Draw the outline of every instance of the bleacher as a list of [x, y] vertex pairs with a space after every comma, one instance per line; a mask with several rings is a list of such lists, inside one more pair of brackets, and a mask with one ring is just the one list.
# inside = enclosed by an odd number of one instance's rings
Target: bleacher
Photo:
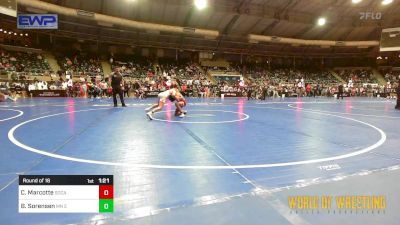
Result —
[[383, 75], [386, 81], [392, 83], [396, 83], [400, 81], [400, 69], [396, 70], [391, 69], [393, 68], [390, 68], [386, 69], [380, 69], [381, 74]]
[[159, 74], [165, 77], [165, 76], [169, 76], [174, 79], [178, 79], [184, 82], [184, 81], [191, 80], [195, 80], [197, 79], [202, 80], [206, 79], [206, 77], [199, 66], [193, 63], [189, 62], [182, 62], [178, 63], [175, 61], [170, 60], [166, 59], [160, 59], [157, 68], [159, 68]]
[[[185, 88], [191, 96], [199, 96], [200, 94], [211, 93], [215, 94], [222, 90], [237, 92], [244, 92], [250, 88], [260, 95], [263, 89], [267, 89], [268, 93], [274, 92], [285, 93], [289, 96], [298, 94], [300, 83], [302, 88], [300, 94], [305, 91], [307, 86], [319, 89], [321, 94], [327, 96], [336, 89], [340, 81], [327, 70], [315, 69], [296, 69], [280, 68], [270, 69], [269, 65], [240, 64], [224, 65], [210, 62], [202, 67], [195, 63], [183, 60], [178, 62], [174, 59], [162, 58], [153, 61], [146, 58], [139, 58], [127, 55], [123, 56], [113, 56], [110, 61], [112, 71], [117, 68], [121, 71], [127, 83], [136, 90], [143, 92], [150, 91], [164, 91], [172, 81], [177, 81], [180, 86]], [[50, 67], [46, 59], [41, 55], [40, 51], [29, 53], [1, 49], [0, 62], [0, 70], [4, 74], [0, 77], [0, 81], [27, 84], [37, 84], [42, 81], [47, 83], [49, 88], [62, 89], [66, 80], [65, 71], [74, 73], [73, 80], [77, 85], [94, 85], [93, 77], [99, 78], [96, 83], [100, 81], [104, 82], [101, 62], [97, 56], [81, 52], [73, 54], [60, 53], [56, 57], [61, 69], [59, 75], [50, 71]], [[376, 82], [371, 70], [360, 68], [337, 68], [338, 74], [345, 82], [352, 78], [355, 90], [363, 94], [367, 84]], [[392, 87], [400, 78], [400, 71], [385, 69], [380, 71]], [[382, 87], [370, 86], [377, 90]], [[211, 83], [213, 78], [219, 83]]]
[[247, 75], [249, 79], [255, 84], [262, 84], [266, 82], [274, 85], [283, 84], [296, 84], [299, 80], [304, 79], [305, 83], [308, 83], [312, 85], [320, 84], [321, 85], [336, 85], [339, 81], [327, 71], [318, 70], [314, 71], [306, 71], [283, 69], [270, 70], [259, 68], [256, 69], [250, 69]]
[[34, 76], [36, 75], [40, 75], [51, 72], [50, 66], [46, 59], [41, 54], [37, 53], [24, 52], [16, 51], [11, 51], [0, 48], [0, 73], [5, 72], [22, 72], [29, 73]]
[[112, 71], [114, 71], [116, 67], [117, 68], [121, 68], [121, 72], [124, 77], [128, 77], [136, 79], [143, 79], [149, 76], [154, 76], [155, 74], [154, 68], [152, 63], [149, 61], [143, 58], [133, 57], [123, 55], [121, 56], [116, 56], [111, 58], [110, 62]]
[[377, 79], [373, 76], [372, 71], [368, 69], [341, 69], [343, 70], [338, 70], [336, 71], [337, 73], [343, 80], [348, 81], [351, 79], [354, 85], [360, 85], [368, 83], [369, 84], [377, 83]]
[[83, 53], [78, 53], [67, 55], [60, 55], [56, 56], [56, 58], [62, 70], [73, 72], [76, 74], [80, 75], [99, 76], [104, 76], [100, 60], [97, 56], [93, 56]]

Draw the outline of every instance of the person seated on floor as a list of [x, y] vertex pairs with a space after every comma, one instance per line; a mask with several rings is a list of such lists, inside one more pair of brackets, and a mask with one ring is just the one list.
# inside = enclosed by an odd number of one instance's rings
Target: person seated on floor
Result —
[[14, 101], [15, 103], [16, 99], [16, 98], [11, 97], [8, 93], [2, 92], [0, 92], [0, 102], [10, 101]]

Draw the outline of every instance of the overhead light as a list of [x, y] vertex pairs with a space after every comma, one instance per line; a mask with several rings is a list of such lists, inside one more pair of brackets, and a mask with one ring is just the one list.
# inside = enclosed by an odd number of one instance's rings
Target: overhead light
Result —
[[207, 7], [207, 0], [194, 0], [194, 3], [197, 9], [201, 10]]
[[4, 31], [2, 30], [4, 29], [0, 29], [0, 32]]
[[377, 59], [382, 59], [382, 57], [380, 56], [378, 56]]
[[8, 34], [12, 34], [11, 30], [9, 33], [8, 31]]
[[22, 32], [20, 35], [21, 36], [23, 36]]
[[383, 0], [382, 3], [382, 5], [387, 5], [393, 2], [393, 0]]
[[322, 26], [326, 24], [326, 18], [322, 17], [318, 19], [317, 24], [320, 26]]
[[4, 33], [7, 34], [7, 32], [8, 31], [4, 30]]
[[14, 35], [17, 35], [17, 33], [14, 33]]
[[25, 36], [28, 36], [28, 33], [26, 33]]
[[355, 4], [359, 3], [363, 0], [352, 0], [352, 3]]
[[385, 58], [386, 59], [388, 59], [387, 55]]

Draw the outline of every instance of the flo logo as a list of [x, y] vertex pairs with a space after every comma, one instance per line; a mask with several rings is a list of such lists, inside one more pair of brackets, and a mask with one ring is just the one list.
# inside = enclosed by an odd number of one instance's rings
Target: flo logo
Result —
[[382, 19], [382, 13], [380, 12], [361, 12], [359, 13], [360, 15], [360, 20], [378, 20]]

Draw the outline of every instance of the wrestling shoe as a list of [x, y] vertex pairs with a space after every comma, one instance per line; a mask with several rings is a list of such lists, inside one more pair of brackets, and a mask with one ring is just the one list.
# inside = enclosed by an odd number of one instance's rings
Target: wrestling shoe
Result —
[[153, 120], [152, 116], [153, 114], [151, 111], [147, 113], [146, 114], [149, 120]]
[[147, 112], [151, 110], [153, 108], [151, 106], [145, 109], [146, 113]]
[[185, 113], [183, 113], [179, 115], [180, 118], [184, 118], [185, 117]]

